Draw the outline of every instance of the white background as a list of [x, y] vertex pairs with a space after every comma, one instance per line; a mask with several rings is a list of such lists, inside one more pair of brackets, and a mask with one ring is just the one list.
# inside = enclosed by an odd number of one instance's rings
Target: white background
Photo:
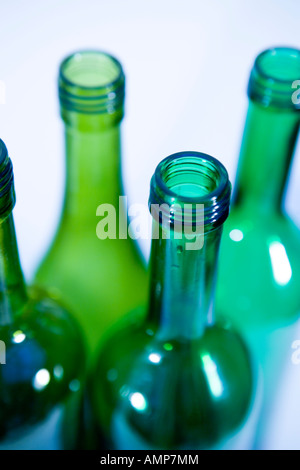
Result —
[[[158, 162], [167, 155], [182, 150], [199, 150], [219, 158], [228, 169], [232, 182], [234, 178], [247, 105], [246, 88], [250, 69], [256, 55], [265, 48], [278, 45], [300, 46], [300, 0], [158, 0], [41, 0], [2, 0], [0, 8], [0, 78], [6, 86], [5, 103], [0, 105], [0, 136], [6, 144], [14, 164], [17, 201], [15, 216], [20, 253], [24, 272], [29, 280], [52, 238], [57, 222], [62, 201], [64, 181], [64, 156], [62, 123], [59, 117], [56, 78], [61, 58], [78, 49], [97, 48], [113, 53], [123, 64], [127, 79], [126, 112], [123, 128], [123, 170], [126, 190], [131, 202], [147, 202], [150, 178]], [[289, 365], [282, 398], [278, 412], [274, 416], [274, 433], [269, 437], [272, 447], [300, 447], [300, 366]], [[295, 156], [286, 203], [287, 211], [300, 227], [300, 152], [298, 148]], [[146, 242], [142, 247], [147, 258], [149, 247]]]

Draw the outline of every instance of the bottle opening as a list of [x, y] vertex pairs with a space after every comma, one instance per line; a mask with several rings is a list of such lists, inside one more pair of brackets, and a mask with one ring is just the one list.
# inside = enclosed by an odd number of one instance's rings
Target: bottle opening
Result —
[[75, 86], [87, 88], [109, 87], [113, 86], [113, 84], [122, 74], [122, 68], [119, 62], [111, 56], [105, 53], [90, 51], [92, 52], [77, 52], [66, 59], [61, 66], [61, 74], [64, 78]]
[[177, 216], [182, 216], [182, 209], [186, 212], [187, 207], [188, 220], [192, 223], [197, 219], [197, 214], [204, 214], [204, 225], [215, 227], [224, 222], [228, 215], [231, 191], [231, 186], [226, 169], [218, 160], [206, 154], [197, 152], [182, 152], [172, 155], [163, 160], [157, 167], [151, 181], [151, 185], [149, 203], [151, 214], [153, 206], [158, 206], [165, 205], [170, 208], [170, 220], [172, 223], [176, 220]]
[[266, 107], [273, 106], [283, 108], [299, 108], [299, 104], [293, 100], [293, 94], [295, 90], [293, 83], [300, 79], [300, 50], [291, 48], [279, 47], [267, 50], [258, 55], [251, 72], [248, 88], [248, 92], [250, 99], [259, 103]]
[[300, 78], [300, 51], [295, 49], [283, 48], [276, 48], [265, 51], [259, 55], [256, 61], [256, 65], [261, 74], [266, 76], [266, 77], [275, 81], [282, 81], [290, 83], [290, 82]]
[[113, 114], [114, 112], [123, 108], [125, 87], [125, 78], [122, 67], [119, 61], [111, 55], [101, 51], [83, 51], [74, 53], [68, 57], [61, 63], [59, 77], [59, 95], [62, 108], [81, 113], [104, 113]]

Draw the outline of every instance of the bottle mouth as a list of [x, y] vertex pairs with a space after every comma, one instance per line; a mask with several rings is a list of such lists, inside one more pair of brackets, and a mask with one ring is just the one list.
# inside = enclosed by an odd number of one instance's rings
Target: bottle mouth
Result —
[[177, 221], [181, 221], [184, 213], [184, 223], [190, 225], [197, 225], [198, 221], [202, 221], [206, 227], [212, 229], [222, 224], [228, 216], [231, 192], [231, 186], [227, 172], [224, 166], [215, 158], [203, 153], [186, 151], [171, 155], [160, 162], [156, 169], [151, 181], [149, 203], [150, 212], [155, 217], [166, 217], [172, 226]]
[[299, 109], [300, 105], [292, 99], [295, 89], [294, 82], [300, 79], [300, 50], [294, 48], [280, 47], [276, 47], [264, 51], [258, 55], [254, 63], [250, 76], [248, 88], [248, 94], [250, 98], [266, 107], [270, 106]]
[[101, 51], [83, 51], [76, 52], [64, 59], [60, 66], [59, 73], [59, 95], [60, 103], [63, 108], [80, 113], [90, 113], [99, 114], [104, 113], [113, 114], [114, 112], [123, 108], [125, 91], [125, 76], [120, 62], [115, 58], [109, 54]]
[[0, 138], [0, 218], [3, 220], [12, 210], [15, 204], [14, 178], [13, 172], [13, 168], [12, 163], [8, 155], [6, 146]]

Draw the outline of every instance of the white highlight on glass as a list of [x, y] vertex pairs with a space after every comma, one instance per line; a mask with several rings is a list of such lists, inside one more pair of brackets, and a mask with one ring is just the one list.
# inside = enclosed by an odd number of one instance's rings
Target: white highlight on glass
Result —
[[157, 364], [160, 363], [161, 359], [161, 356], [159, 354], [155, 353], [151, 353], [149, 356], [149, 360], [153, 363]]
[[275, 241], [270, 243], [269, 250], [271, 260], [271, 264], [274, 278], [277, 284], [281, 286], [287, 285], [291, 279], [292, 275], [292, 271], [290, 263], [284, 246], [279, 241]]
[[20, 330], [18, 330], [13, 333], [13, 342], [17, 344], [18, 344], [24, 341], [26, 337], [26, 335]]
[[244, 235], [242, 231], [238, 229], [233, 229], [229, 234], [230, 237], [233, 241], [238, 242], [242, 241], [244, 237]]
[[44, 389], [48, 384], [50, 381], [50, 374], [48, 370], [46, 369], [40, 369], [35, 375], [33, 381], [33, 385], [36, 390], [40, 391]]
[[202, 360], [209, 384], [210, 389], [213, 394], [217, 398], [221, 396], [224, 390], [224, 388], [218, 373], [217, 367], [215, 363], [211, 358], [209, 354], [204, 354], [201, 358]]
[[141, 393], [137, 392], [136, 392], [132, 394], [131, 394], [130, 398], [129, 398], [132, 405], [136, 410], [141, 411], [145, 410], [147, 406], [147, 403], [144, 397]]

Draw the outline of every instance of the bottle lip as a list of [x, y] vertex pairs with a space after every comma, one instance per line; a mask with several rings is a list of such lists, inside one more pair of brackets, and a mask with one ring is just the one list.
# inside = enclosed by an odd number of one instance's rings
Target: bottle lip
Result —
[[269, 57], [273, 57], [284, 54], [285, 56], [293, 59], [297, 59], [299, 62], [296, 71], [299, 75], [296, 76], [298, 80], [300, 77], [300, 50], [292, 47], [285, 47], [281, 46], [277, 47], [273, 47], [263, 51], [256, 57], [255, 61], [254, 66], [256, 66], [259, 71], [260, 75], [270, 80], [275, 80], [279, 82], [290, 84], [291, 80], [295, 80], [294, 72], [292, 75], [294, 75], [289, 78], [281, 78], [265, 71], [263, 61]]
[[292, 47], [285, 47], [279, 46], [267, 49], [261, 52], [256, 58], [250, 74], [248, 89], [248, 95], [250, 99], [257, 102], [266, 107], [271, 106], [283, 108], [300, 109], [300, 104], [293, 101], [292, 97], [295, 90], [292, 85], [295, 81], [300, 80], [300, 50]]
[[86, 49], [73, 52], [66, 57], [60, 64], [58, 82], [60, 103], [62, 108], [81, 113], [95, 113], [93, 114], [106, 113], [111, 114], [123, 108], [125, 92], [125, 75], [121, 63], [113, 56], [105, 51], [93, 49]]
[[8, 155], [7, 148], [5, 144], [1, 138], [0, 141], [0, 169], [1, 167]]
[[9, 158], [7, 149], [5, 144], [1, 138], [0, 140], [0, 221], [7, 217], [7, 216], [12, 210], [15, 204], [14, 178], [13, 171], [13, 166], [10, 158]]
[[[157, 167], [151, 180], [149, 203], [151, 214], [155, 213], [153, 206], [162, 205], [166, 204], [170, 209], [168, 213], [170, 222], [173, 223], [177, 220], [177, 216], [182, 217], [181, 209], [186, 213], [185, 205], [189, 205], [185, 222], [191, 225], [195, 225], [197, 217], [202, 215], [205, 227], [210, 226], [214, 228], [222, 224], [228, 216], [231, 193], [231, 185], [226, 168], [223, 165], [219, 160], [207, 154], [194, 151], [183, 151], [171, 155], [162, 160]], [[186, 193], [186, 187], [192, 188]], [[174, 186], [170, 182], [173, 177]], [[181, 182], [175, 181], [181, 177]]]

